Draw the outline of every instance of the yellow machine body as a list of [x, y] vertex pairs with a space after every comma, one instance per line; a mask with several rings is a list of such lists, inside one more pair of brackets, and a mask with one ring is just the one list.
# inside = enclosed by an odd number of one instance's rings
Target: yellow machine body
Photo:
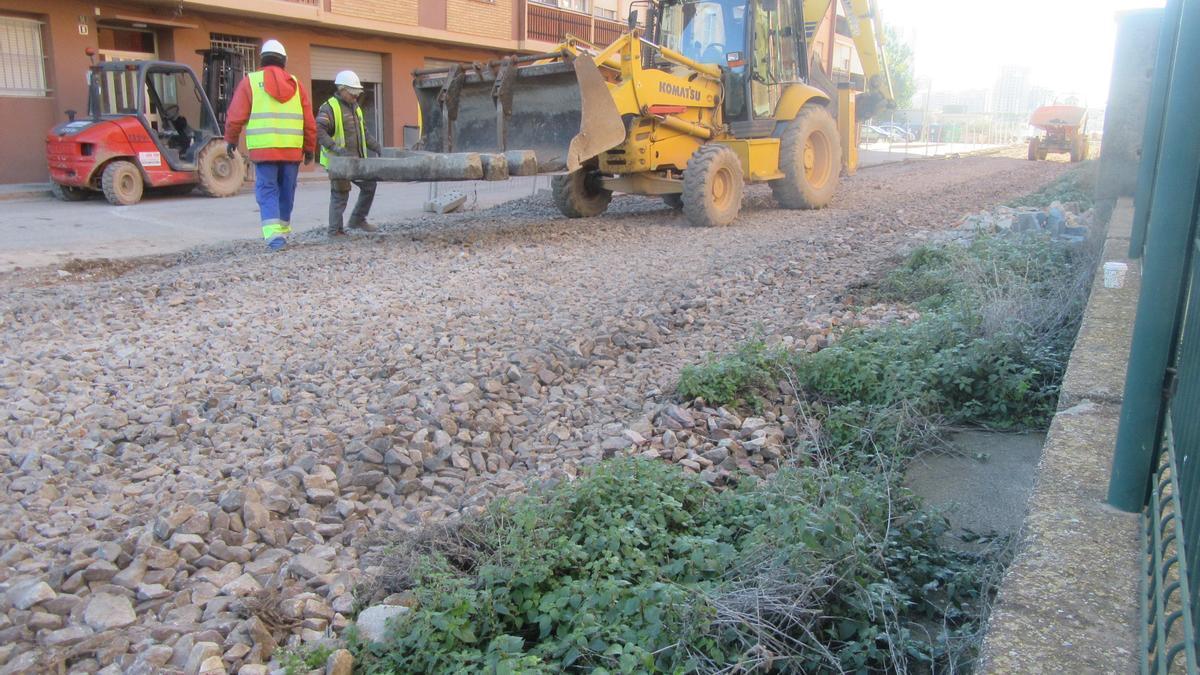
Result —
[[[892, 92], [882, 54], [876, 0], [841, 0], [863, 64], [867, 92], [826, 91], [801, 81], [767, 82], [762, 73], [798, 72], [795, 59], [780, 67], [783, 58], [802, 59], [807, 54], [791, 54], [781, 44], [807, 45], [802, 31], [827, 15], [830, 1], [758, 0], [736, 3], [707, 0], [661, 0], [655, 4], [659, 16], [694, 22], [698, 13], [725, 13], [721, 30], [746, 30], [743, 42], [707, 45], [721, 50], [719, 66], [710, 52], [699, 55], [700, 42], [690, 41], [695, 58], [646, 38], [636, 25], [603, 49], [570, 36], [551, 52], [534, 57], [510, 57], [499, 62], [418, 74], [415, 85], [421, 110], [423, 149], [438, 152], [504, 152], [527, 149], [536, 153], [538, 171], [577, 176], [556, 183], [556, 189], [570, 181], [574, 193], [559, 205], [567, 215], [582, 215], [607, 206], [606, 191], [665, 195], [682, 194], [686, 212], [685, 172], [705, 146], [723, 146], [713, 190], [724, 194], [725, 185], [734, 185], [739, 201], [743, 183], [770, 182], [780, 202], [815, 209], [828, 203], [840, 171], [854, 172], [857, 166], [856, 96], [870, 95], [877, 102], [891, 100]], [[683, 43], [689, 29], [669, 35], [672, 41]], [[727, 103], [739, 111], [735, 119], [725, 120]]]

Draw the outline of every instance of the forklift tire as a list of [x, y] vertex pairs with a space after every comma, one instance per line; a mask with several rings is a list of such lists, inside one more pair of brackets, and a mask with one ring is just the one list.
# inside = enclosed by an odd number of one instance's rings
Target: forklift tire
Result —
[[1029, 161], [1037, 161], [1039, 152], [1039, 144], [1037, 139], [1033, 137], [1029, 142], [1027, 157]]
[[210, 143], [199, 152], [196, 165], [197, 169], [198, 188], [204, 195], [212, 197], [228, 197], [234, 195], [241, 189], [246, 177], [246, 163], [237, 155], [231, 159], [227, 154], [223, 140]]
[[779, 163], [784, 178], [769, 182], [776, 200], [782, 207], [790, 209], [818, 209], [827, 206], [832, 199], [837, 187], [842, 166], [841, 146], [836, 121], [824, 106], [809, 103], [801, 108], [794, 119], [787, 123], [781, 137]]
[[102, 175], [102, 188], [106, 198], [112, 205], [129, 205], [136, 204], [142, 197], [144, 185], [140, 170], [134, 163], [124, 160], [116, 160], [106, 166]]
[[683, 212], [692, 225], [700, 227], [720, 227], [729, 225], [736, 219], [740, 210], [744, 188], [743, 174], [741, 164], [736, 153], [728, 147], [720, 144], [709, 144], [701, 147], [689, 159], [683, 178]]
[[681, 211], [683, 208], [683, 199], [681, 193], [662, 194], [662, 199], [665, 205], [676, 211]]
[[82, 201], [88, 199], [91, 194], [91, 190], [79, 187], [63, 185], [55, 182], [51, 182], [51, 192], [57, 199], [68, 202]]
[[579, 218], [599, 215], [607, 209], [612, 197], [612, 191], [604, 188], [599, 184], [598, 176], [594, 170], [582, 168], [568, 174], [554, 176], [552, 180], [552, 190], [554, 202], [562, 214], [570, 218]]

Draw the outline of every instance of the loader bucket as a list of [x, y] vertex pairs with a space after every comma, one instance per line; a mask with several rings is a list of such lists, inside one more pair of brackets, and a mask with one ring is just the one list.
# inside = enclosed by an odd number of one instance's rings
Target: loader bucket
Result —
[[570, 61], [560, 60], [523, 65], [513, 56], [483, 67], [453, 67], [441, 72], [418, 74], [414, 84], [422, 121], [421, 150], [438, 153], [498, 153], [508, 151], [534, 151], [539, 172], [547, 173], [576, 169], [586, 160], [625, 141], [625, 128], [606, 83], [590, 56], [581, 55]]

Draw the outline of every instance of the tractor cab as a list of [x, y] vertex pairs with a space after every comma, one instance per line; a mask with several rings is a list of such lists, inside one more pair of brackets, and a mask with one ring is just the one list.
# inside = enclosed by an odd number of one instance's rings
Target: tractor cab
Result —
[[89, 114], [94, 119], [111, 119], [123, 117], [136, 117], [170, 167], [178, 171], [190, 171], [195, 169], [196, 154], [210, 139], [222, 136], [212, 109], [194, 73], [186, 66], [176, 63], [156, 61], [119, 61], [98, 64], [88, 73], [92, 81], [89, 98]]
[[766, 135], [773, 129], [775, 111], [786, 85], [804, 80], [807, 74], [805, 35], [794, 27], [802, 24], [800, 3], [795, 0], [663, 0], [659, 16], [652, 27], [657, 43], [672, 49], [697, 62], [722, 67], [724, 83], [723, 119], [749, 135]]
[[209, 100], [192, 70], [183, 64], [163, 61], [115, 61], [93, 64], [89, 70], [88, 118], [77, 120], [74, 111], [68, 111], [68, 121], [51, 129], [47, 137], [47, 162], [55, 193], [64, 200], [86, 199], [92, 192], [102, 192], [112, 204], [127, 205], [140, 201], [145, 187], [169, 189], [173, 192], [188, 192], [197, 187], [210, 196], [228, 196], [236, 193], [241, 186], [246, 170], [243, 160], [226, 155], [222, 131]]

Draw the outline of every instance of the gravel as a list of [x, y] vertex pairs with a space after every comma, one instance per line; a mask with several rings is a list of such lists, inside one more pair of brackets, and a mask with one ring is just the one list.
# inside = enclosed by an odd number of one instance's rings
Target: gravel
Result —
[[605, 217], [562, 220], [545, 197], [516, 201], [491, 210], [387, 224], [383, 234], [339, 241], [303, 240], [276, 255], [251, 247], [210, 247], [174, 257], [110, 266], [117, 272], [8, 275], [0, 310], [0, 641], [0, 673], [40, 671], [57, 662], [81, 672], [261, 672], [278, 648], [328, 640], [348, 625], [354, 587], [373, 571], [362, 562], [357, 544], [376, 529], [409, 528], [477, 510], [495, 495], [521, 491], [531, 479], [571, 479], [581, 467], [617, 453], [638, 453], [677, 462], [717, 484], [736, 470], [767, 471], [797, 429], [780, 408], [752, 418], [671, 397], [679, 369], [754, 336], [812, 351], [831, 343], [843, 327], [912, 318], [905, 307], [856, 307], [853, 288], [875, 276], [903, 251], [958, 225], [964, 215], [1028, 192], [1060, 175], [1066, 164], [985, 157], [907, 162], [865, 170], [846, 181], [832, 207], [815, 213], [775, 210], [767, 189], [750, 189], [741, 219], [729, 229], [696, 229], [656, 200], [618, 197]]

